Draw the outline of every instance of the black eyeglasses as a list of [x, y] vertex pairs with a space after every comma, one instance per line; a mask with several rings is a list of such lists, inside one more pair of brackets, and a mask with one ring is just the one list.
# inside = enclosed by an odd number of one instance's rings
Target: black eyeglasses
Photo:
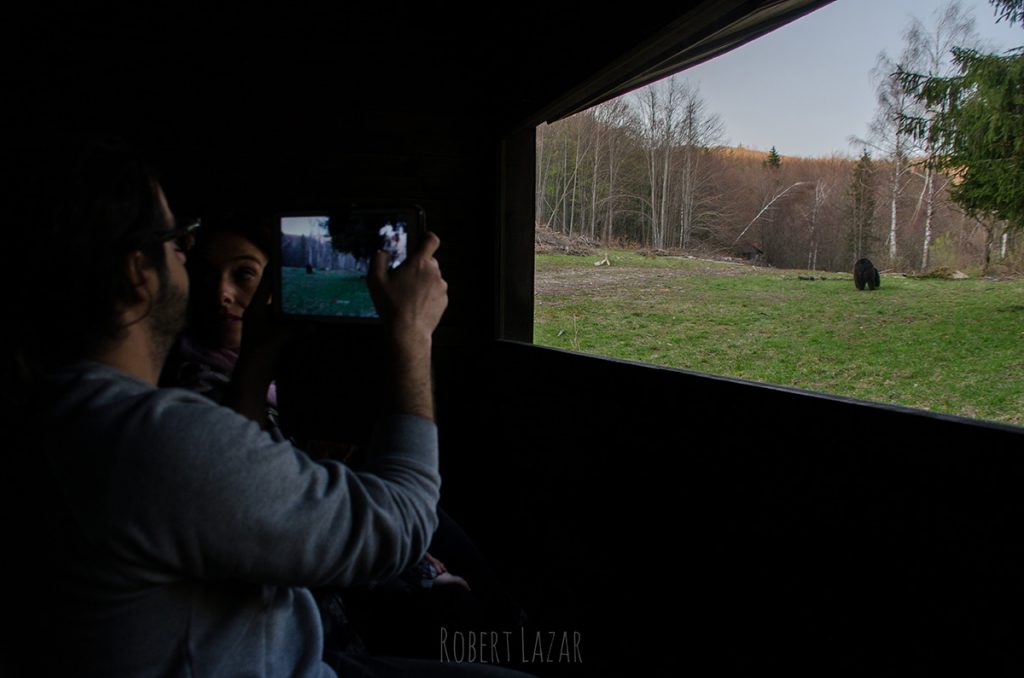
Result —
[[193, 220], [187, 220], [183, 226], [179, 226], [172, 230], [163, 233], [160, 238], [161, 242], [175, 241], [177, 247], [185, 252], [190, 251], [194, 245], [196, 237], [194, 232], [201, 226], [201, 222], [198, 218]]

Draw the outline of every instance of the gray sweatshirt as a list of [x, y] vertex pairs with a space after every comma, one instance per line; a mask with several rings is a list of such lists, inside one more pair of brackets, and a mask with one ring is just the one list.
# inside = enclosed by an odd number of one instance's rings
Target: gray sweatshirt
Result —
[[45, 434], [45, 453], [53, 479], [53, 581], [50, 626], [72, 657], [75, 675], [144, 676], [334, 676], [321, 661], [323, 629], [309, 586], [368, 584], [389, 579], [422, 557], [435, 527], [440, 481], [437, 469], [436, 427], [429, 421], [413, 416], [389, 417], [378, 424], [368, 471], [357, 473], [336, 462], [316, 462], [287, 442], [275, 442], [252, 421], [189, 390], [156, 388], [108, 366], [84, 362], [55, 375], [52, 382], [54, 427]]

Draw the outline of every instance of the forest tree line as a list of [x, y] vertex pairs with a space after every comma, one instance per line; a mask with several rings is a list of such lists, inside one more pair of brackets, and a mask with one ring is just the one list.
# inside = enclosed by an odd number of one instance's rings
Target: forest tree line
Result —
[[749, 258], [776, 267], [847, 271], [860, 257], [869, 257], [882, 269], [912, 271], [941, 267], [990, 269], [993, 264], [1020, 264], [1020, 228], [995, 210], [965, 208], [956, 192], [964, 176], [963, 168], [944, 163], [946, 149], [926, 125], [948, 113], [940, 99], [921, 95], [920, 80], [907, 77], [908, 72], [937, 80], [957, 75], [953, 49], [977, 46], [972, 20], [955, 0], [939, 12], [930, 28], [913, 18], [905, 31], [903, 52], [893, 58], [882, 52], [872, 73], [876, 85], [877, 107], [866, 138], [849, 138], [859, 150], [859, 157], [802, 158], [785, 156], [773, 147], [768, 153], [724, 145], [725, 129], [696, 87], [677, 75], [537, 130], [536, 223], [569, 236], [583, 236], [597, 242], [662, 250], [675, 249]]

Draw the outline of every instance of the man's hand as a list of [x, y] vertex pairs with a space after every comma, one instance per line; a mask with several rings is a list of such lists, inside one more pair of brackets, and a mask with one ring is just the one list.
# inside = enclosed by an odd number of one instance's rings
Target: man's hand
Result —
[[462, 587], [469, 591], [471, 590], [469, 585], [464, 578], [460, 577], [449, 572], [442, 562], [437, 559], [428, 552], [422, 558], [432, 565], [436, 572], [438, 573], [434, 580], [434, 585], [457, 585]]
[[399, 268], [392, 270], [388, 268], [389, 254], [379, 250], [372, 259], [368, 279], [370, 292], [379, 314], [390, 326], [396, 339], [402, 340], [407, 334], [412, 341], [429, 339], [437, 325], [447, 305], [447, 284], [441, 276], [439, 265], [433, 255], [441, 244], [435, 233], [427, 232], [418, 251], [409, 256]]
[[388, 268], [389, 257], [386, 252], [377, 252], [371, 261], [368, 282], [371, 296], [380, 315], [388, 327], [394, 355], [392, 366], [392, 379], [393, 403], [396, 413], [416, 415], [433, 420], [433, 403], [430, 368], [432, 336], [447, 305], [447, 284], [442, 277], [438, 263], [433, 256], [441, 243], [435, 234], [429, 232], [424, 235], [422, 246], [394, 271]]
[[275, 366], [282, 348], [290, 339], [290, 331], [273, 317], [269, 304], [272, 290], [272, 273], [269, 264], [263, 271], [258, 285], [243, 314], [243, 327], [241, 353], [255, 357], [262, 364]]

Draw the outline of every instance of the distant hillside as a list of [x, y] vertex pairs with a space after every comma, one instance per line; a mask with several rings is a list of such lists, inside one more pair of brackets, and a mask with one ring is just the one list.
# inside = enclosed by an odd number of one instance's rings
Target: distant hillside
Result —
[[[716, 146], [709, 149], [711, 152], [722, 156], [740, 159], [747, 158], [753, 158], [763, 160], [768, 157], [768, 151], [761, 151], [740, 146]], [[780, 156], [785, 160], [788, 156]]]
[[[742, 146], [715, 146], [708, 149], [713, 153], [725, 157], [737, 159], [755, 159], [763, 161], [769, 156], [768, 151], [762, 151], [746, 147]], [[788, 160], [810, 160], [825, 159], [821, 157], [810, 157], [785, 155], [779, 154], [784, 162]], [[843, 159], [855, 160], [853, 156], [843, 155]]]

